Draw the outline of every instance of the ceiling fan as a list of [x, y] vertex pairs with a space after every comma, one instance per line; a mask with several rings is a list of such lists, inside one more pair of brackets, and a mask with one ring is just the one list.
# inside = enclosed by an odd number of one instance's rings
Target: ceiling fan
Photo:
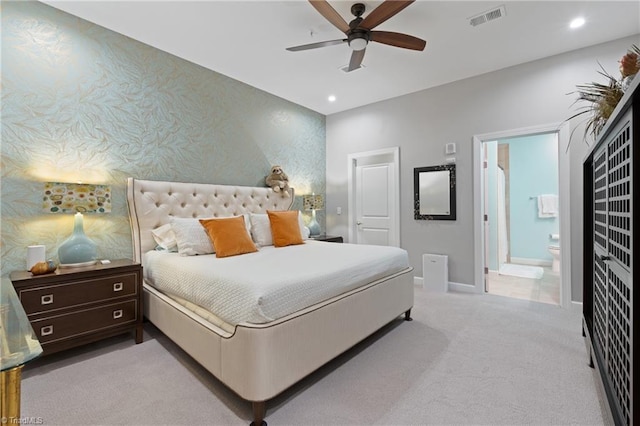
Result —
[[416, 37], [401, 33], [384, 31], [372, 31], [375, 27], [392, 17], [411, 4], [414, 0], [401, 1], [397, 0], [387, 0], [377, 7], [364, 18], [361, 18], [365, 11], [365, 5], [361, 3], [352, 4], [351, 13], [356, 17], [348, 24], [326, 0], [308, 0], [313, 7], [332, 24], [345, 34], [348, 38], [325, 41], [286, 48], [290, 51], [299, 51], [334, 45], [348, 43], [349, 47], [353, 50], [347, 70], [349, 72], [361, 67], [367, 45], [371, 41], [412, 50], [423, 51], [426, 45], [426, 41]]

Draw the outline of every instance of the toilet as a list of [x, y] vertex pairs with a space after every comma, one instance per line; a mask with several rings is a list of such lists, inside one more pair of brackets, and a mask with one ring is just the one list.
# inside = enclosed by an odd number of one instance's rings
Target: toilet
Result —
[[552, 272], [560, 272], [560, 255], [559, 236], [556, 234], [550, 234], [550, 238], [555, 241], [548, 246], [548, 250], [550, 254], [551, 254], [553, 258], [552, 263]]

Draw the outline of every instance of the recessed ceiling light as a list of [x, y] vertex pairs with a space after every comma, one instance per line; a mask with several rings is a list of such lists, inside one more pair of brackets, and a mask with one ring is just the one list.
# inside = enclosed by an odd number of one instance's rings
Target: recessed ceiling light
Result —
[[585, 21], [585, 19], [581, 17], [577, 18], [576, 18], [571, 21], [570, 26], [571, 29], [575, 29], [580, 27], [584, 25]]
[[328, 101], [331, 102], [337, 101], [336, 100], [336, 96], [334, 95], [329, 95], [328, 97]]

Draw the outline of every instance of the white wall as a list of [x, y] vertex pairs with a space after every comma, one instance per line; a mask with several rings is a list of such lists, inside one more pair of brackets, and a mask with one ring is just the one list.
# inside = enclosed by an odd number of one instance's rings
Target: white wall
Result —
[[[347, 154], [395, 146], [400, 146], [401, 170], [401, 246], [408, 250], [415, 276], [422, 277], [421, 255], [426, 252], [449, 255], [449, 281], [471, 285], [474, 281], [472, 136], [565, 121], [575, 112], [576, 106], [571, 106], [577, 96], [568, 94], [579, 84], [604, 80], [598, 73], [600, 63], [613, 75], [618, 75], [618, 61], [633, 44], [639, 44], [639, 35], [540, 60], [332, 115], [327, 117], [327, 195], [326, 199], [327, 233], [348, 237]], [[445, 145], [448, 141], [457, 143], [457, 221], [417, 221], [413, 219], [413, 171], [415, 167], [443, 164]], [[573, 119], [572, 128], [578, 126], [567, 154], [571, 159], [571, 196], [572, 300], [582, 301], [582, 160], [588, 148], [583, 141], [582, 119]], [[336, 215], [337, 206], [342, 207], [342, 215]]]

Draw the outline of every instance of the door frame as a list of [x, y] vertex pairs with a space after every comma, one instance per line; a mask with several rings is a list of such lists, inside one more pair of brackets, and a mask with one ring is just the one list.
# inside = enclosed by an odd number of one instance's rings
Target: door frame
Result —
[[474, 248], [475, 252], [474, 269], [474, 285], [477, 293], [485, 293], [485, 277], [484, 270], [485, 262], [484, 209], [483, 202], [485, 195], [483, 176], [482, 144], [489, 141], [547, 133], [556, 133], [558, 137], [559, 191], [559, 233], [562, 246], [561, 255], [561, 275], [560, 306], [567, 309], [571, 303], [571, 247], [570, 222], [570, 156], [568, 152], [570, 137], [569, 123], [563, 123], [555, 123], [477, 135], [473, 135], [473, 157], [474, 173], [473, 177], [474, 205]]
[[348, 238], [351, 243], [356, 242], [357, 222], [355, 207], [356, 183], [355, 173], [358, 163], [378, 157], [386, 159], [379, 164], [387, 163], [393, 165], [393, 174], [395, 194], [392, 207], [394, 216], [393, 221], [393, 225], [396, 233], [395, 238], [398, 248], [400, 245], [400, 164], [399, 147], [391, 147], [382, 149], [348, 154]]

